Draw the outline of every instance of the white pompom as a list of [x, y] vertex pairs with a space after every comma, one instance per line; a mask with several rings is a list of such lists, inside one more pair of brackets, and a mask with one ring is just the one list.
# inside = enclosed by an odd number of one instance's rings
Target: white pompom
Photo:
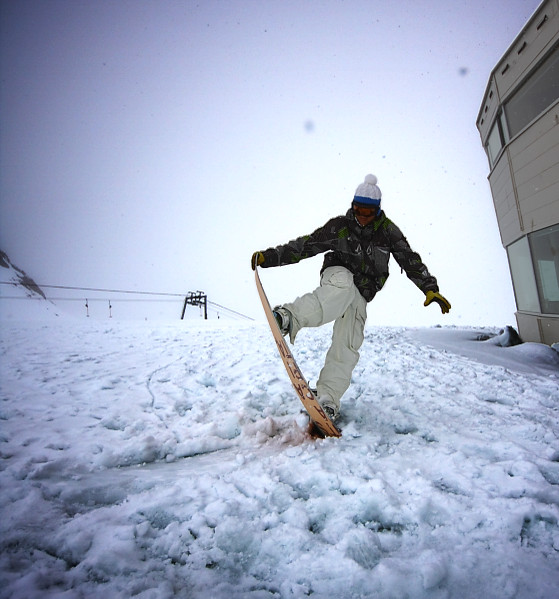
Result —
[[376, 176], [372, 174], [367, 174], [369, 175], [366, 175], [364, 182], [372, 185], [376, 185], [377, 183], [377, 178]]

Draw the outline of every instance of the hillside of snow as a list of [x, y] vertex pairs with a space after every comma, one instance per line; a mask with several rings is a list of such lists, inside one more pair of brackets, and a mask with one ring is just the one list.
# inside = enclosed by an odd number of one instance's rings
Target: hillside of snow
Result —
[[27, 273], [12, 263], [9, 257], [4, 251], [0, 250], [0, 321], [13, 320], [44, 320], [59, 316], [60, 311], [53, 302], [47, 300], [44, 292]]
[[[472, 341], [478, 331], [369, 328], [352, 385], [342, 403], [342, 439], [311, 440], [306, 433], [306, 418], [284, 372], [267, 325], [193, 321], [161, 325], [59, 319], [49, 322], [3, 323], [1, 331], [0, 534], [0, 595], [1, 599], [90, 598], [340, 598], [366, 597], [547, 599], [556, 596], [559, 580], [559, 354], [546, 346], [499, 348], [489, 342]], [[304, 372], [314, 381], [320, 370], [331, 330], [303, 330], [294, 349]], [[421, 335], [445, 335], [427, 343]], [[487, 358], [498, 353], [500, 365]], [[531, 373], [516, 366], [534, 366]], [[462, 346], [469, 355], [454, 352]]]

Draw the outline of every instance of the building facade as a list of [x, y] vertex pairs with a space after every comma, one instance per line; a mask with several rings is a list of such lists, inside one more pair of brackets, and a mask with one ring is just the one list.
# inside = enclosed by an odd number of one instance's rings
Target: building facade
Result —
[[519, 332], [524, 341], [533, 341], [551, 344], [559, 342], [559, 0], [544, 0], [491, 72], [476, 123], [490, 166], [489, 181], [502, 242], [507, 252], [517, 307], [516, 317]]

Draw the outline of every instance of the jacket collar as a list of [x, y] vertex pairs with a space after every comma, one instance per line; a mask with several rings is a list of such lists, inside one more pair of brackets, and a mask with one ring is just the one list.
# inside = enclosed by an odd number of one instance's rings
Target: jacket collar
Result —
[[375, 231], [379, 229], [379, 228], [386, 219], [385, 213], [381, 210], [380, 214], [369, 224], [365, 226], [360, 225], [353, 213], [353, 211], [350, 207], [346, 214], [346, 216], [353, 226], [354, 225], [357, 229], [359, 231], [373, 230]]

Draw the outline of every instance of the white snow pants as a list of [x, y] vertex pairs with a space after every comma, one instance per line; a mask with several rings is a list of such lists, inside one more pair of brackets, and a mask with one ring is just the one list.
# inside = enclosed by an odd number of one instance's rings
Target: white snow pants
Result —
[[290, 337], [291, 344], [302, 327], [317, 327], [334, 320], [332, 343], [327, 353], [325, 363], [317, 382], [318, 397], [323, 398], [328, 395], [339, 408], [340, 400], [350, 384], [352, 372], [359, 359], [359, 351], [364, 339], [364, 328], [367, 315], [367, 303], [354, 284], [352, 273], [344, 267], [336, 266], [324, 269], [319, 287], [314, 291], [297, 298], [294, 302], [282, 305], [292, 314]]

